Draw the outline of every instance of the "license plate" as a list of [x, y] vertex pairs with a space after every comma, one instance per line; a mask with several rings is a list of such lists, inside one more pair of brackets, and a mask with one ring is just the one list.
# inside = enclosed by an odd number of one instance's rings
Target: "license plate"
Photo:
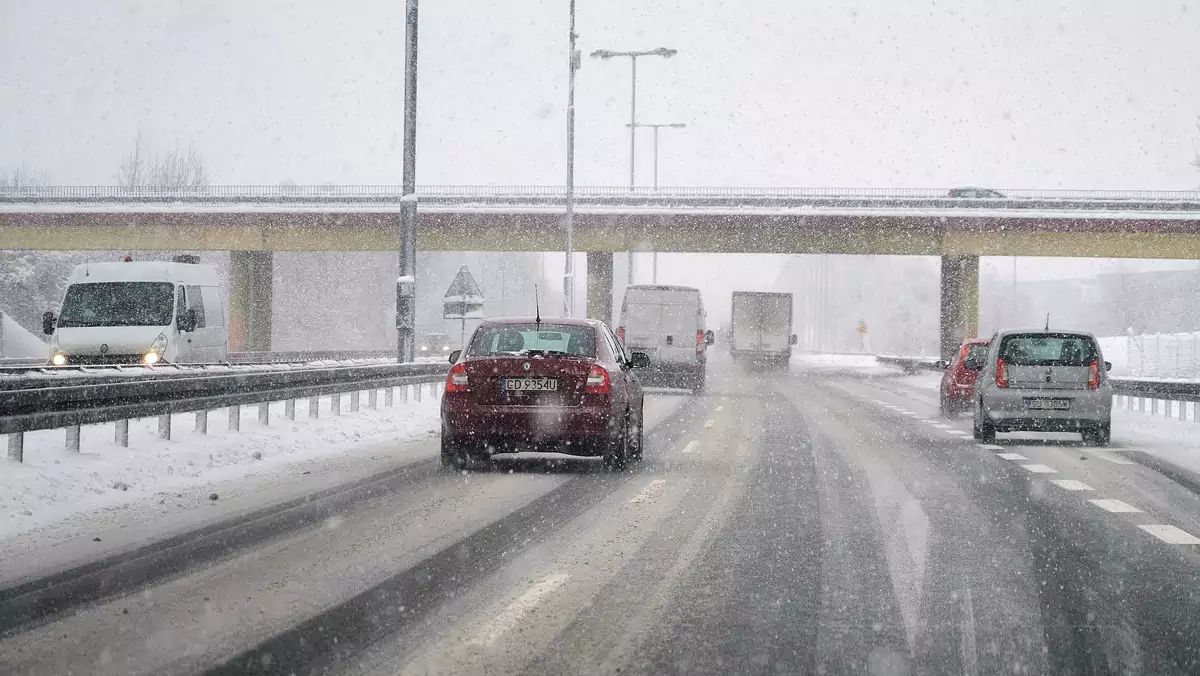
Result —
[[548, 378], [521, 377], [523, 378], [501, 378], [501, 387], [502, 391], [511, 392], [525, 392], [554, 391], [558, 390], [558, 379]]
[[1070, 406], [1070, 399], [1057, 399], [1039, 398], [1037, 399], [1026, 399], [1025, 402], [1026, 409], [1031, 410], [1069, 410]]

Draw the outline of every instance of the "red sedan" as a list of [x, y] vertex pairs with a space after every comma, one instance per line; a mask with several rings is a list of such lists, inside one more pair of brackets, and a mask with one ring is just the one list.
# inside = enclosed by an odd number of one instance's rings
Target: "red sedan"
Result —
[[951, 417], [969, 409], [972, 405], [974, 388], [980, 371], [966, 368], [966, 363], [969, 359], [982, 360], [986, 357], [989, 341], [985, 339], [971, 339], [963, 342], [961, 348], [946, 368], [940, 383], [940, 412], [942, 416]]
[[642, 353], [628, 353], [606, 324], [595, 320], [567, 318], [548, 319], [511, 318], [486, 320], [474, 331], [465, 351], [453, 351], [441, 411], [442, 424], [441, 455], [444, 465], [460, 470], [474, 460], [488, 460], [493, 454], [526, 451], [545, 451], [584, 456], [600, 456], [609, 468], [620, 469], [642, 457], [643, 389], [632, 369], [644, 367], [649, 359]]

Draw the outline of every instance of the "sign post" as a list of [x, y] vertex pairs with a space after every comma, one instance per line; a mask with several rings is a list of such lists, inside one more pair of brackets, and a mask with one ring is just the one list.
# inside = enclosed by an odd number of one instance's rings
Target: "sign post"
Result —
[[865, 353], [866, 351], [866, 346], [865, 341], [868, 329], [863, 319], [860, 319], [856, 329], [860, 336], [860, 352]]
[[444, 319], [459, 319], [461, 323], [460, 349], [465, 349], [465, 319], [481, 319], [483, 315], [484, 300], [480, 288], [465, 265], [461, 268], [443, 297]]

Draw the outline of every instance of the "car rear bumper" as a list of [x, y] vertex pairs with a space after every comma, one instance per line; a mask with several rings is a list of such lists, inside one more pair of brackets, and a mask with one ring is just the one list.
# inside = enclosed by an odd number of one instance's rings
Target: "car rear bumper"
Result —
[[[1000, 393], [993, 391], [983, 397], [984, 410], [989, 420], [999, 429], [1021, 430], [1072, 431], [1106, 424], [1111, 420], [1112, 397], [1110, 388], [1102, 388], [1098, 390], [1013, 390]], [[1049, 409], [1029, 409], [1025, 401], [1032, 398], [1066, 399], [1070, 402], [1067, 410]]]
[[460, 440], [465, 439], [538, 443], [555, 443], [567, 440], [601, 440], [611, 438], [621, 430], [610, 408], [581, 406], [573, 407], [529, 406], [473, 406], [461, 409], [445, 406], [442, 411], [442, 436]]

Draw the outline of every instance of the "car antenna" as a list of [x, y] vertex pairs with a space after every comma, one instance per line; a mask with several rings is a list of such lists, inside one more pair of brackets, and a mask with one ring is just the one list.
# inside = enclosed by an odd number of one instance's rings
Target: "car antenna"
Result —
[[1049, 332], [1050, 315], [1051, 314], [1047, 313], [1046, 318], [1045, 328], [1044, 330]]
[[540, 304], [538, 296], [538, 287], [535, 283], [534, 287], [535, 293], [535, 330], [540, 331]]

